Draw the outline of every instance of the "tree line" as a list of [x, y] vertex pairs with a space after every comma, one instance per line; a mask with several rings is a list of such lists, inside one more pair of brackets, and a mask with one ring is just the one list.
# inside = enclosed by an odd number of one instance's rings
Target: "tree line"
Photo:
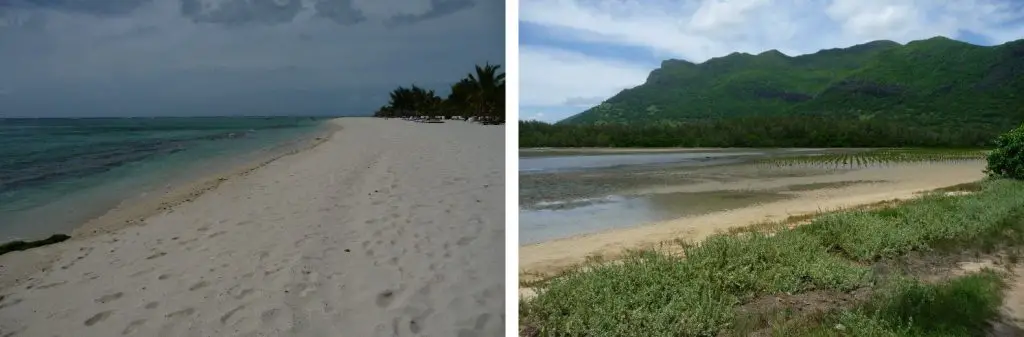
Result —
[[1006, 128], [993, 125], [921, 126], [909, 126], [891, 121], [830, 118], [815, 116], [754, 116], [659, 125], [599, 124], [553, 124], [537, 121], [520, 121], [519, 126], [519, 146], [524, 148], [535, 147], [930, 147], [953, 148], [980, 148], [990, 146], [993, 138], [1012, 126]]
[[451, 85], [451, 90], [446, 98], [442, 98], [432, 90], [413, 85], [409, 87], [399, 87], [391, 92], [388, 103], [375, 112], [374, 116], [387, 118], [404, 117], [442, 117], [446, 118], [459, 117], [467, 118], [472, 117], [494, 121], [505, 122], [505, 73], [499, 73], [500, 65], [485, 64], [484, 66], [477, 65], [474, 72], [467, 74], [465, 78]]

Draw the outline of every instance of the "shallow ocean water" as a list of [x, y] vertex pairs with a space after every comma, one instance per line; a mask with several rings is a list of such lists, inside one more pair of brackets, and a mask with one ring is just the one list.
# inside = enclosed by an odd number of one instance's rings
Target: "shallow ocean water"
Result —
[[0, 242], [15, 239], [33, 239], [57, 233], [67, 233], [80, 224], [103, 213], [129, 198], [173, 184], [192, 180], [234, 164], [239, 164], [258, 155], [316, 131], [323, 122], [322, 118], [296, 117], [205, 117], [201, 118], [98, 118], [76, 119], [0, 119]]

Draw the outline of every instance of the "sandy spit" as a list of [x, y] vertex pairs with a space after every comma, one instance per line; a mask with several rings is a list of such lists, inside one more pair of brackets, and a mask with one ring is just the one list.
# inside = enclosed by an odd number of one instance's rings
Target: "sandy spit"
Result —
[[695, 243], [713, 234], [725, 231], [731, 228], [747, 226], [767, 221], [783, 220], [790, 216], [801, 215], [847, 208], [889, 200], [902, 200], [918, 197], [923, 192], [939, 188], [976, 181], [983, 178], [984, 162], [978, 161], [957, 163], [904, 164], [869, 168], [810, 177], [776, 178], [765, 180], [753, 179], [726, 183], [687, 186], [686, 191], [719, 190], [732, 188], [747, 190], [766, 190], [789, 185], [828, 182], [855, 181], [879, 181], [883, 182], [801, 192], [795, 198], [719, 212], [682, 218], [625, 229], [583, 235], [523, 246], [519, 250], [520, 278], [532, 278], [538, 274], [550, 275], [584, 262], [590, 255], [613, 259], [627, 249], [650, 248], [678, 239]]
[[[429, 124], [362, 118], [331, 120], [342, 128], [321, 144], [212, 184], [199, 184], [206, 193], [196, 193], [133, 226], [107, 227], [56, 245], [0, 256], [0, 273], [7, 274], [31, 264], [46, 270], [31, 272], [0, 291], [0, 336], [400, 336], [413, 335], [452, 336], [497, 336], [503, 332], [504, 195], [503, 128], [456, 122]], [[39, 265], [39, 256], [54, 256], [53, 264]]]

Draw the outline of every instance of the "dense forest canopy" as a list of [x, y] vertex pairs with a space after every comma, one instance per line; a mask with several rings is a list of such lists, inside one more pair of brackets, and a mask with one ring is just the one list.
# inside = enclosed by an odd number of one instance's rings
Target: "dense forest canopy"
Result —
[[989, 138], [1024, 122], [1024, 39], [988, 48], [940, 37], [903, 44], [890, 41], [876, 41], [847, 48], [823, 50], [813, 54], [791, 57], [774, 50], [755, 55], [736, 53], [697, 64], [681, 60], [668, 60], [652, 72], [644, 84], [621, 92], [597, 106], [552, 125], [536, 122], [521, 123], [520, 146], [946, 146], [984, 146]]
[[519, 123], [520, 147], [790, 147], [916, 147], [977, 148], [989, 146], [992, 138], [1006, 130], [994, 127], [974, 127], [970, 128], [909, 126], [877, 120], [842, 119], [818, 116], [781, 116], [773, 117], [751, 116], [693, 122], [682, 124], [648, 125], [606, 124], [575, 125], [571, 124], [551, 124], [534, 121], [523, 121]]
[[389, 102], [374, 113], [375, 117], [463, 117], [474, 117], [498, 121], [505, 121], [505, 73], [499, 73], [500, 66], [496, 65], [485, 64], [484, 66], [476, 66], [475, 71], [452, 85], [450, 93], [447, 98], [442, 98], [433, 91], [413, 85], [409, 87], [399, 87], [391, 92]]

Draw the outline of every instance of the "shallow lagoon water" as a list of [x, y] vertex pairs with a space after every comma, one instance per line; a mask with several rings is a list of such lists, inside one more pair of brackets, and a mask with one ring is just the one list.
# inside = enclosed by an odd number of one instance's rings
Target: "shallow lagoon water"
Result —
[[[737, 179], [770, 179], [770, 176], [749, 176], [750, 169], [741, 174], [728, 167], [745, 167], [747, 162], [780, 156], [812, 156], [835, 151], [847, 151], [854, 150], [806, 149], [712, 149], [707, 151], [644, 153], [546, 153], [542, 155], [531, 154], [520, 158], [520, 209], [519, 214], [520, 244], [524, 245], [602, 231], [634, 227], [639, 225], [749, 206], [786, 199], [791, 196], [781, 191], [735, 191], [685, 192], [654, 194], [641, 191], [654, 188], [686, 185], [708, 180]], [[804, 176], [812, 173], [799, 170], [787, 169], [770, 173], [779, 176]], [[792, 191], [830, 187], [829, 185], [796, 187]]]
[[520, 235], [520, 244], [525, 245], [549, 240], [614, 229], [628, 228], [641, 224], [669, 220], [685, 216], [697, 215], [737, 208], [789, 198], [787, 194], [756, 191], [717, 191], [715, 192], [686, 192], [629, 196], [614, 195], [602, 198], [540, 204], [538, 208], [520, 210], [519, 221]]
[[655, 153], [584, 155], [550, 156], [528, 157], [519, 159], [519, 170], [521, 174], [561, 171], [576, 171], [592, 169], [640, 165], [678, 164], [688, 163], [694, 165], [722, 163], [724, 159], [762, 155], [764, 152], [755, 151], [733, 152], [717, 152], [710, 152]]

